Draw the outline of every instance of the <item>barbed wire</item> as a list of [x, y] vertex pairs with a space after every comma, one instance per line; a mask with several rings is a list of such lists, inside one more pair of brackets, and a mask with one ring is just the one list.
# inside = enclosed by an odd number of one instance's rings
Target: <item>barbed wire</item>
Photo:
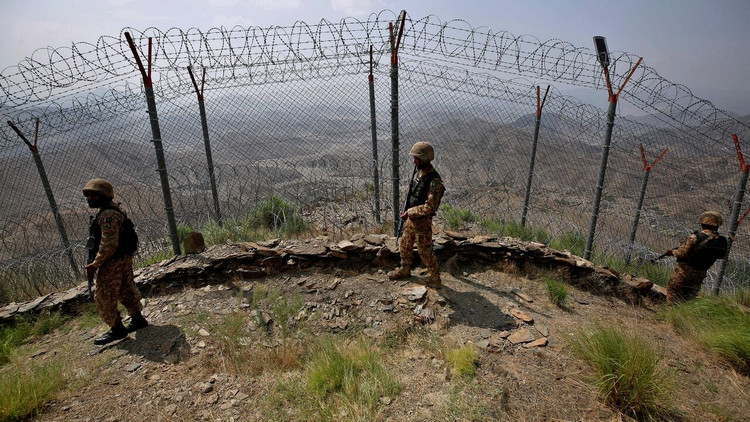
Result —
[[[215, 220], [195, 93], [185, 66], [206, 69], [206, 103], [219, 201], [228, 226], [240, 226], [254, 207], [275, 194], [300, 206], [305, 219], [328, 235], [342, 237], [355, 230], [385, 230], [375, 214], [392, 215], [390, 121], [390, 68], [379, 63], [389, 55], [387, 23], [396, 15], [385, 10], [362, 22], [352, 19], [308, 25], [300, 21], [291, 27], [143, 30], [123, 29], [133, 34], [142, 55], [148, 50], [148, 37], [153, 37], [155, 91], [175, 212], [180, 227], [200, 229]], [[3, 165], [0, 200], [0, 285], [33, 273], [35, 282], [18, 287], [29, 294], [63, 286], [69, 252], [80, 265], [89, 212], [79, 190], [93, 176], [112, 180], [118, 197], [136, 223], [144, 245], [142, 256], [169, 249], [169, 236], [139, 74], [122, 32], [119, 37], [101, 37], [95, 44], [77, 43], [68, 48], [38, 50], [32, 57], [0, 74], [0, 113], [28, 135], [34, 133], [35, 119], [40, 119], [39, 146], [72, 245], [63, 249], [55, 235], [55, 220], [43, 195], [27, 148], [6, 125], [0, 125], [0, 160]], [[436, 164], [448, 187], [444, 204], [473, 212], [480, 226], [488, 221], [515, 222], [521, 214], [536, 108], [535, 89], [541, 79], [602, 90], [601, 68], [592, 51], [558, 40], [541, 42], [530, 36], [516, 36], [430, 16], [416, 20], [407, 18], [399, 63], [400, 168], [410, 168], [404, 148], [419, 140], [430, 140], [438, 150]], [[728, 134], [737, 133], [746, 145], [747, 127], [646, 66], [639, 66], [622, 98], [644, 112], [655, 113], [659, 125], [649, 125], [618, 115], [596, 240], [599, 253], [618, 257], [632, 245], [639, 259], [674, 245], [693, 229], [697, 213], [710, 207], [728, 216], [737, 185], [736, 151]], [[529, 226], [558, 237], [568, 233], [585, 233], [606, 124], [605, 111], [564, 94], [553, 85], [544, 105], [528, 216]], [[637, 146], [654, 156], [668, 146], [669, 153], [651, 177], [635, 245], [627, 242], [643, 171]], [[374, 187], [367, 76], [370, 44], [374, 52], [379, 182]], [[749, 272], [748, 228], [737, 231], [728, 286], [740, 286]], [[637, 59], [632, 53], [617, 53], [612, 66], [613, 84], [621, 84]], [[377, 187], [381, 195], [377, 204], [372, 193]]]

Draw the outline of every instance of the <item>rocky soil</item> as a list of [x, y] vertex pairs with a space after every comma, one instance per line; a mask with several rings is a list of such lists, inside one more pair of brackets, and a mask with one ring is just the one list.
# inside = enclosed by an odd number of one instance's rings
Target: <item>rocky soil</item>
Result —
[[[604, 404], [589, 380], [590, 370], [572, 354], [570, 344], [580, 332], [598, 324], [617, 327], [639, 335], [664, 354], [663, 365], [674, 374], [676, 388], [673, 400], [675, 421], [741, 421], [750, 415], [750, 379], [733, 371], [697, 345], [681, 337], [657, 317], [661, 304], [645, 299], [637, 303], [605, 293], [588, 291], [572, 286], [566, 307], [551, 304], [540, 275], [556, 273], [500, 260], [496, 264], [446, 263], [442, 276], [444, 286], [436, 290], [419, 285], [416, 278], [398, 281], [388, 280], [382, 267], [345, 268], [312, 266], [294, 271], [250, 278], [232, 277], [221, 282], [182, 288], [172, 286], [146, 292], [144, 313], [151, 325], [117, 343], [99, 348], [91, 342], [105, 327], [79, 318], [23, 349], [30, 365], [63, 359], [71, 368], [71, 384], [33, 419], [41, 421], [219, 421], [320, 420], [300, 412], [293, 401], [277, 399], [286, 382], [297, 379], [304, 367], [304, 351], [314, 340], [328, 336], [341, 344], [363, 342], [383, 352], [383, 363], [402, 387], [394, 397], [380, 397], [372, 419], [387, 421], [443, 421], [466, 420], [550, 421], [629, 420]], [[447, 361], [445, 350], [471, 344], [478, 351], [477, 376], [470, 379], [459, 376]], [[275, 291], [285, 298], [299, 298], [300, 307], [285, 324], [274, 319], [274, 311], [260, 299]], [[235, 317], [241, 321], [243, 359], [237, 361], [226, 346], [226, 326], [220, 322]], [[291, 349], [300, 360], [285, 367], [268, 363], [279, 360], [280, 349]], [[364, 420], [368, 418], [342, 412], [329, 420]]]

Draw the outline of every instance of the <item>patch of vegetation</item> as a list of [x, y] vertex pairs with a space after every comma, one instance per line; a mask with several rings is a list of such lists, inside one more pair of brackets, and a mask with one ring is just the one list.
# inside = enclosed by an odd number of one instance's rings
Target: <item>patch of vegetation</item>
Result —
[[486, 219], [479, 222], [484, 231], [501, 237], [510, 237], [519, 239], [523, 241], [533, 241], [546, 244], [550, 243], [551, 237], [548, 233], [541, 229], [534, 229], [520, 224], [513, 221], [507, 222], [502, 220], [492, 219]]
[[443, 220], [446, 227], [453, 230], [459, 229], [464, 223], [469, 222], [477, 221], [477, 216], [470, 211], [451, 207], [450, 205], [444, 204], [440, 208], [443, 212]]
[[662, 356], [641, 338], [617, 329], [597, 326], [588, 332], [578, 331], [574, 337], [568, 336], [566, 338], [576, 356], [581, 359], [591, 367], [594, 373], [593, 380], [605, 402], [625, 414], [638, 420], [664, 420], [669, 418], [673, 411], [669, 401], [673, 387], [672, 375], [660, 366]]
[[240, 312], [234, 312], [224, 316], [215, 328], [219, 351], [223, 357], [228, 372], [239, 374], [246, 374], [246, 371], [249, 367], [245, 364], [251, 356], [251, 350], [247, 347], [249, 342], [248, 338], [249, 334], [246, 329], [246, 324], [245, 315]]
[[[275, 347], [263, 350], [251, 358], [249, 365], [254, 373], [261, 373], [268, 369], [281, 370], [288, 370], [298, 368], [304, 351], [302, 346], [299, 342], [291, 341], [292, 334], [300, 328], [296, 316], [301, 312], [304, 302], [302, 296], [298, 293], [291, 295], [286, 295], [277, 289], [269, 288], [264, 284], [257, 284], [253, 290], [251, 317], [256, 327], [259, 327], [264, 335], [271, 335], [271, 329], [275, 326], [279, 335], [281, 344]], [[270, 325], [266, 321], [266, 314], [270, 315]]]
[[28, 317], [20, 317], [15, 325], [3, 328], [0, 332], [0, 366], [10, 362], [13, 351], [32, 337], [42, 336], [51, 332], [64, 324], [65, 319], [60, 313], [42, 314], [35, 319]]
[[646, 278], [661, 286], [666, 287], [667, 285], [672, 271], [670, 267], [646, 261], [642, 266], [636, 268], [634, 272], [636, 276]]
[[476, 374], [476, 368], [478, 364], [478, 353], [473, 345], [469, 344], [458, 348], [449, 349], [446, 353], [446, 361], [451, 364], [453, 371], [458, 375], [465, 378], [473, 378]]
[[0, 272], [0, 304], [15, 302], [21, 302], [33, 299], [58, 290], [60, 286], [58, 286], [56, 281], [63, 280], [69, 280], [71, 276], [68, 272], [69, 267], [59, 267], [53, 262], [47, 262], [32, 265], [22, 268], [7, 268]]
[[746, 287], [742, 288], [737, 288], [732, 292], [731, 296], [736, 303], [747, 308], [750, 308], [750, 287]]
[[39, 413], [47, 402], [59, 391], [64, 388], [67, 382], [64, 372], [64, 366], [58, 362], [51, 362], [43, 365], [17, 365], [10, 369], [6, 368], [0, 372], [0, 408], [0, 420], [7, 421], [25, 420]]
[[345, 420], [368, 421], [378, 420], [383, 408], [399, 393], [402, 388], [382, 362], [384, 354], [369, 341], [362, 338], [343, 343], [331, 337], [324, 337], [315, 342], [301, 371], [288, 373], [277, 382], [270, 390], [266, 400], [258, 404], [263, 410], [263, 414], [270, 420], [286, 420], [335, 421]]
[[138, 257], [134, 261], [134, 269], [144, 268], [156, 264], [165, 260], [173, 257], [174, 254], [171, 248], [167, 249], [166, 248], [157, 251], [148, 255], [141, 254], [139, 253]]
[[[308, 390], [316, 396], [320, 406], [321, 416], [330, 415], [341, 420], [372, 420], [379, 412], [383, 402], [392, 399], [402, 388], [381, 362], [381, 357], [368, 341], [362, 340], [343, 346], [333, 339], [328, 338], [321, 341], [305, 366]], [[337, 411], [331, 411], [330, 406], [335, 406]]]
[[247, 219], [251, 225], [270, 229], [277, 233], [288, 235], [298, 235], [308, 229], [308, 224], [302, 219], [299, 208], [276, 195], [273, 195], [268, 198], [258, 203], [248, 215]]
[[551, 302], [555, 305], [559, 307], [564, 307], [569, 298], [569, 290], [568, 286], [564, 283], [552, 277], [547, 276], [543, 276], [542, 279], [545, 284], [548, 296]]
[[700, 297], [694, 300], [672, 306], [667, 307], [662, 310], [662, 315], [679, 333], [696, 341], [717, 354], [726, 362], [743, 374], [750, 375], [750, 313], [740, 308], [736, 302], [730, 298], [722, 297]]
[[577, 256], [583, 256], [585, 251], [586, 240], [582, 233], [576, 232], [566, 232], [551, 241], [550, 247], [557, 250], [566, 250]]
[[[253, 290], [252, 308], [260, 311], [267, 308], [271, 315], [273, 323], [278, 327], [283, 343], [290, 337], [292, 326], [296, 324], [294, 318], [300, 311], [304, 303], [304, 299], [300, 293], [296, 293], [291, 295], [285, 295], [280, 290], [272, 288], [268, 288], [267, 285], [258, 283]], [[257, 319], [256, 324], [260, 327], [266, 327], [265, 321]]]
[[499, 391], [496, 398], [498, 400], [488, 404], [485, 400], [477, 399], [483, 395], [480, 387], [477, 383], [469, 382], [457, 382], [451, 384], [448, 394], [448, 399], [441, 410], [442, 416], [439, 420], [462, 421], [488, 421], [503, 420], [500, 412], [504, 412], [507, 405], [507, 392]]
[[628, 273], [640, 277], [648, 279], [658, 285], [663, 286], [667, 285], [672, 271], [671, 267], [662, 264], [651, 262], [646, 260], [642, 261], [633, 261], [629, 264], [622, 258], [612, 255], [602, 256], [599, 254], [593, 254], [592, 261], [615, 270], [622, 274]]
[[381, 343], [381, 347], [391, 350], [396, 350], [407, 344], [411, 333], [415, 330], [412, 326], [407, 325], [401, 322], [398, 322], [396, 327], [385, 331], [382, 337]]

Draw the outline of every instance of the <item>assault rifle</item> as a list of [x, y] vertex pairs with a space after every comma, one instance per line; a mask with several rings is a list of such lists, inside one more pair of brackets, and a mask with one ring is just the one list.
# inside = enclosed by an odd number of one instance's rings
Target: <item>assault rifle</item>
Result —
[[[86, 245], [88, 255], [87, 256], [87, 264], [91, 263], [95, 260], [97, 251], [95, 251], [96, 241], [92, 228], [94, 221], [95, 216], [90, 216], [89, 223], [89, 232]], [[89, 299], [93, 301], [93, 295], [92, 290], [94, 282], [94, 275], [89, 276], [87, 270], [87, 278], [88, 286], [87, 288]]]
[[[415, 164], [413, 171], [410, 181], [404, 206], [403, 210], [401, 214], [407, 211], [409, 204], [409, 200], [411, 196], [413, 187], [413, 181], [417, 171], [417, 167]], [[400, 218], [397, 235], [397, 241], [402, 234], [405, 219]]]
[[671, 249], [667, 251], [655, 258], [651, 259], [650, 260], [651, 263], [654, 263], [665, 257], [670, 255], [670, 251], [671, 252], [673, 251]]

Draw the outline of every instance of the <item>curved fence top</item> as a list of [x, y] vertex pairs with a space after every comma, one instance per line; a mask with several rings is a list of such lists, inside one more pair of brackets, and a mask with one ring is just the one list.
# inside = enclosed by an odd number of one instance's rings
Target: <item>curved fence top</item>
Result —
[[[120, 97], [112, 92], [112, 87], [127, 91], [139, 87], [137, 66], [123, 35], [127, 31], [134, 37], [142, 56], [146, 58], [150, 37], [152, 41], [153, 68], [158, 90], [190, 90], [190, 81], [179, 70], [189, 65], [207, 68], [207, 83], [226, 83], [228, 79], [258, 77], [256, 83], [279, 81], [353, 64], [366, 66], [369, 60], [369, 46], [373, 46], [376, 63], [390, 51], [388, 23], [398, 21], [395, 12], [384, 10], [364, 20], [345, 18], [337, 22], [324, 20], [312, 25], [299, 21], [291, 26], [212, 28], [208, 30], [171, 28], [166, 30], [151, 28], [140, 30], [126, 28], [117, 36], [101, 36], [96, 43], [79, 42], [67, 47], [39, 49], [16, 66], [4, 69], [0, 75], [0, 111], [12, 119], [23, 119], [21, 113], [25, 111], [36, 117], [45, 113], [52, 101], [60, 109], [80, 104], [81, 97]], [[538, 80], [602, 89], [605, 83], [596, 55], [591, 49], [555, 39], [543, 41], [528, 35], [517, 35], [485, 27], [475, 28], [463, 20], [442, 21], [434, 15], [420, 18], [409, 17], [405, 22], [401, 54]], [[713, 141], [723, 140], [735, 133], [746, 136], [749, 128], [707, 101], [694, 96], [688, 87], [668, 81], [646, 64], [647, 59], [636, 70], [621, 98], [670, 126], [691, 126]], [[613, 52], [610, 70], [613, 86], [620, 86], [638, 59], [634, 53]], [[84, 102], [98, 104], [88, 98]]]

